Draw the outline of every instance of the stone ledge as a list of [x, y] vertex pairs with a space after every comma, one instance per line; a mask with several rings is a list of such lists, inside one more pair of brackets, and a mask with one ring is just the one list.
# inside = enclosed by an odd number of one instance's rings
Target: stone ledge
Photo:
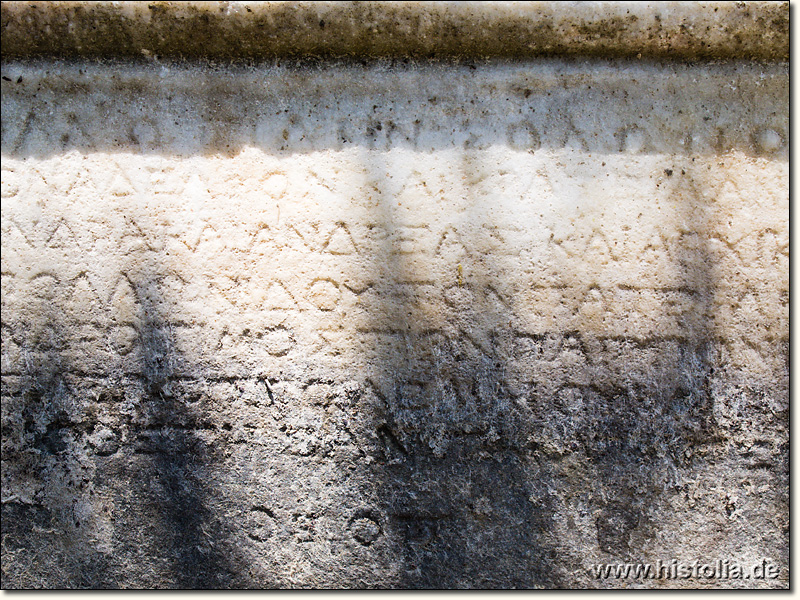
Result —
[[2, 2], [2, 57], [162, 57], [223, 59], [328, 58], [525, 58], [545, 56], [637, 57], [665, 60], [707, 60], [730, 59], [789, 60], [789, 2], [607, 2], [577, 3], [565, 2], [89, 2]]

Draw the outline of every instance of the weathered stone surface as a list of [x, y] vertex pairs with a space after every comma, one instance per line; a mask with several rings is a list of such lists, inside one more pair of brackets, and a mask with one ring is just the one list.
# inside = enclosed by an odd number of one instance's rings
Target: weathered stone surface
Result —
[[[2, 586], [17, 587], [788, 587], [788, 64], [739, 62], [688, 65], [550, 59], [533, 62], [206, 65], [7, 61], [2, 66]], [[596, 578], [592, 564], [669, 560], [776, 564], [780, 576], [761, 580]]]
[[265, 58], [308, 57], [457, 58], [557, 56], [649, 57], [686, 60], [742, 58], [764, 60], [789, 60], [789, 2], [595, 2], [589, 3], [547, 2], [45, 2], [4, 2], [2, 3], [2, 52], [4, 56], [161, 57]]

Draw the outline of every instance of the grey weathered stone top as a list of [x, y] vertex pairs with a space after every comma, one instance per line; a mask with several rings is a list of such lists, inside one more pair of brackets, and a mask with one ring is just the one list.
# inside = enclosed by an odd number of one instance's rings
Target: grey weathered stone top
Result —
[[727, 59], [789, 60], [789, 2], [750, 2], [240, 2], [2, 2], [2, 53], [4, 58], [30, 56], [132, 57], [143, 56], [265, 59], [281, 57], [365, 57], [460, 58], [558, 56], [641, 57], [672, 60]]

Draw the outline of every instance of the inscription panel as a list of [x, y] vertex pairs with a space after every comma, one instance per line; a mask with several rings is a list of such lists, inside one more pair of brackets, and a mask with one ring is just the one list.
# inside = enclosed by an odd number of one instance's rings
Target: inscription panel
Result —
[[[444, 587], [501, 585], [524, 587], [597, 586], [598, 582], [568, 565], [697, 553], [743, 559], [741, 541], [788, 570], [786, 449], [788, 445], [788, 81], [786, 65], [641, 66], [549, 61], [520, 65], [264, 67], [117, 66], [46, 64], [3, 65], [2, 268], [3, 502], [10, 514], [49, 523], [54, 537], [32, 542], [14, 532], [7, 539], [30, 552], [13, 563], [15, 582], [42, 564], [74, 587], [93, 564], [93, 583], [146, 586], [206, 584], [239, 587], [389, 586]], [[712, 527], [718, 536], [682, 535], [699, 505], [707, 512], [693, 532]], [[154, 571], [119, 566], [143, 554], [160, 566]], [[82, 542], [74, 560], [50, 549]]]

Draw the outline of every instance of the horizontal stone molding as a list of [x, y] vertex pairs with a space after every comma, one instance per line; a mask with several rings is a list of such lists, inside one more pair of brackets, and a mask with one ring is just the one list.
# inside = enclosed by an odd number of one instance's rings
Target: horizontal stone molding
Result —
[[789, 59], [789, 2], [231, 2], [2, 2], [2, 57], [156, 57], [225, 59], [332, 58], [440, 58], [444, 59], [527, 58], [542, 56], [585, 56], [671, 60], [751, 59], [784, 61]]

